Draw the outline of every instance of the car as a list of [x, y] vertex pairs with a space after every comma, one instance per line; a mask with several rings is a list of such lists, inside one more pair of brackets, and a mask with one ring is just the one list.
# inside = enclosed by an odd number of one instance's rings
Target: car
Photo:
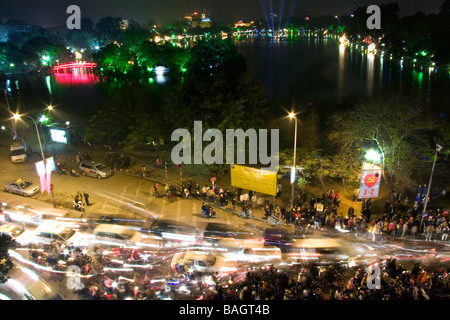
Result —
[[81, 161], [79, 165], [80, 171], [81, 169], [81, 174], [85, 176], [95, 177], [99, 179], [108, 177], [112, 175], [112, 171], [111, 168], [110, 168], [105, 165], [101, 163], [89, 161]]
[[10, 224], [2, 224], [0, 227], [0, 234], [5, 234], [16, 241], [19, 245], [23, 246], [27, 245], [33, 241], [33, 233], [30, 231], [22, 227]]
[[195, 244], [200, 235], [199, 230], [195, 227], [176, 220], [166, 219], [157, 219], [151, 224], [149, 228], [140, 228], [139, 232], [140, 231], [144, 233], [151, 233], [161, 237], [164, 241], [165, 246], [190, 245]]
[[23, 179], [17, 179], [6, 184], [6, 191], [12, 193], [28, 197], [32, 196], [40, 192], [40, 188], [39, 185], [36, 185], [31, 181]]
[[97, 214], [93, 213], [89, 214], [90, 218], [79, 219], [82, 226], [89, 229], [93, 229], [99, 224], [121, 225], [133, 229], [138, 230], [145, 226], [149, 227], [152, 221], [136, 219], [131, 219], [125, 215], [111, 215]]
[[221, 223], [208, 223], [203, 233], [204, 239], [208, 241], [215, 242], [223, 238], [246, 239], [251, 239], [256, 237], [254, 232], [246, 231], [239, 228], [227, 224]]
[[300, 261], [304, 262], [308, 260], [316, 262], [320, 264], [328, 265], [335, 264], [341, 264], [348, 265], [350, 256], [344, 249], [344, 244], [339, 240], [331, 238], [309, 238], [307, 239], [302, 239], [298, 240], [292, 245], [288, 254], [288, 259], [292, 261]]
[[26, 203], [19, 201], [12, 201], [4, 204], [3, 210], [5, 217], [5, 221], [12, 222], [20, 224], [24, 226], [36, 226], [40, 224], [52, 221], [56, 223], [58, 219], [62, 219], [67, 216], [70, 212], [57, 208], [47, 208], [43, 210], [38, 209]]
[[255, 262], [281, 261], [282, 257], [282, 253], [281, 249], [275, 246], [270, 246], [265, 244], [263, 240], [257, 239], [239, 239], [225, 238], [219, 240], [217, 244], [218, 248], [227, 250], [223, 255], [228, 258], [240, 261]]
[[48, 224], [42, 224], [34, 230], [34, 242], [43, 244], [48, 245], [55, 241], [63, 242], [67, 245], [84, 246], [88, 245], [91, 237], [85, 234], [76, 231], [72, 229], [62, 225]]
[[4, 283], [0, 285], [0, 300], [64, 300], [62, 296], [57, 293], [49, 284], [33, 271], [15, 262], [14, 262], [13, 267], [8, 273], [8, 280]]
[[287, 253], [288, 252], [295, 241], [295, 240], [289, 232], [283, 229], [275, 228], [267, 228], [264, 232], [264, 244], [267, 246], [275, 246], [279, 248], [280, 248], [283, 253]]
[[94, 228], [93, 232], [94, 238], [93, 242], [99, 243], [110, 246], [131, 246], [150, 247], [155, 248], [159, 248], [162, 244], [162, 239], [155, 235], [151, 235], [145, 234], [122, 225], [104, 224], [99, 224]]
[[172, 259], [171, 266], [173, 270], [177, 265], [186, 267], [190, 270], [202, 273], [208, 272], [230, 273], [238, 271], [238, 264], [237, 260], [226, 258], [208, 251], [198, 250], [193, 249], [189, 249], [184, 252], [179, 252], [174, 255]]

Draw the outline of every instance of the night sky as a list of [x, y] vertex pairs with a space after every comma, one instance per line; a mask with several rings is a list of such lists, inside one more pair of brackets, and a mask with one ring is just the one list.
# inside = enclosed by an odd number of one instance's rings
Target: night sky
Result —
[[[336, 14], [349, 14], [354, 11], [354, 2], [356, 2], [356, 7], [395, 1], [383, 0], [125, 0], [21, 0], [0, 0], [0, 19], [12, 18], [25, 21], [26, 23], [49, 27], [64, 25], [69, 15], [65, 13], [68, 6], [74, 4], [80, 6], [82, 17], [89, 17], [96, 23], [101, 18], [106, 16], [121, 17], [125, 19], [133, 19], [139, 22], [143, 22], [150, 18], [161, 24], [169, 23], [179, 17], [183, 17], [187, 13], [196, 11], [200, 12], [207, 11], [212, 19], [219, 22], [232, 22], [243, 18], [249, 19], [258, 19], [264, 17], [263, 6], [269, 13], [272, 6], [272, 12], [279, 13], [283, 5], [283, 11], [282, 18], [293, 16]], [[443, 0], [398, 0], [401, 16], [408, 16], [420, 11], [427, 13], [438, 12]]]

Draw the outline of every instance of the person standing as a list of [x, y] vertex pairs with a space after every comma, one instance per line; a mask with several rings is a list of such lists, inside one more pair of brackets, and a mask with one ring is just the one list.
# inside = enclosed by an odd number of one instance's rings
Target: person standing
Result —
[[271, 212], [269, 204], [266, 204], [265, 209], [264, 207], [265, 215], [265, 216], [266, 221], [271, 214]]
[[82, 200], [82, 196], [80, 192], [78, 191], [76, 195], [74, 201], [75, 199], [75, 203], [81, 202]]
[[89, 206], [90, 206], [89, 199], [89, 194], [84, 191], [83, 190], [83, 194], [85, 201], [86, 205]]
[[76, 162], [78, 166], [81, 161], [80, 153], [78, 152], [76, 156]]
[[159, 198], [159, 188], [158, 183], [155, 183], [154, 186], [154, 197]]

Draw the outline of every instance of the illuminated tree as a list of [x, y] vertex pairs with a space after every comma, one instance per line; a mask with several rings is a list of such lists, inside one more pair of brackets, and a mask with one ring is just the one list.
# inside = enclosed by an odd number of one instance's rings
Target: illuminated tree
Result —
[[338, 146], [339, 150], [337, 157], [346, 157], [355, 164], [362, 163], [362, 157], [365, 149], [376, 148], [382, 153], [382, 165], [385, 171], [385, 179], [392, 188], [395, 184], [402, 187], [409, 187], [415, 184], [415, 174], [419, 168], [428, 165], [416, 155], [429, 153], [434, 147], [430, 140], [435, 126], [434, 120], [429, 112], [417, 101], [409, 101], [403, 97], [392, 96], [359, 101], [351, 110], [336, 113], [332, 118], [333, 128], [329, 138]]
[[132, 70], [135, 65], [135, 56], [124, 46], [117, 43], [113, 43], [101, 48], [97, 53], [93, 54], [93, 60], [97, 63], [100, 68], [100, 70], [104, 70], [104, 74], [109, 74], [117, 76], [126, 74]]

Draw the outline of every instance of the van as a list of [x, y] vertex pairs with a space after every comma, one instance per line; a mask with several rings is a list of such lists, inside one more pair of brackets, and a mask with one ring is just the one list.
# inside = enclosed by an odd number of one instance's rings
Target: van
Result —
[[17, 139], [12, 140], [10, 147], [10, 152], [11, 162], [14, 163], [21, 163], [26, 161], [26, 145], [25, 141], [21, 138], [17, 138]]

